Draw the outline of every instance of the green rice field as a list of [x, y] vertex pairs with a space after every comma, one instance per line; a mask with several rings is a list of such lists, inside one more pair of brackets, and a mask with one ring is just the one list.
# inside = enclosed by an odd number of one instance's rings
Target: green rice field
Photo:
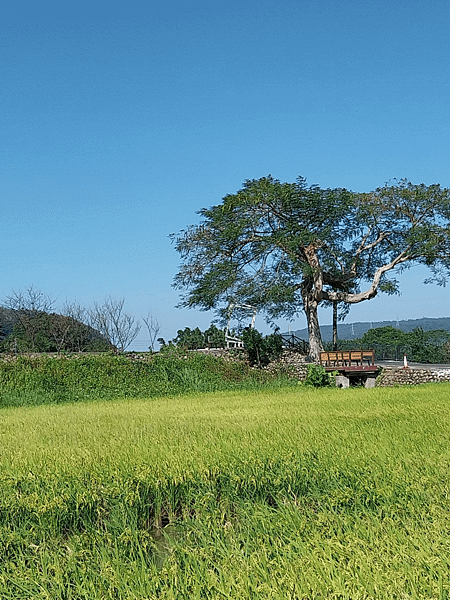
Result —
[[2, 408], [0, 412], [0, 557], [0, 599], [92, 600], [103, 599], [362, 599], [450, 599], [450, 384], [432, 384], [405, 388], [312, 389], [302, 386], [263, 390], [231, 390], [156, 398], [123, 399]]

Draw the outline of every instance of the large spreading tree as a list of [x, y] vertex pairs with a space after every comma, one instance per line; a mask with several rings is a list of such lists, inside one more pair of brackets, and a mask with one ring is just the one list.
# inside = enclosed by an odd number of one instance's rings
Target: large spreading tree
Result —
[[307, 318], [311, 356], [317, 358], [322, 347], [317, 308], [323, 303], [355, 304], [373, 298], [380, 292], [394, 293], [399, 290], [395, 274], [412, 265], [426, 265], [430, 271], [429, 282], [445, 285], [450, 265], [450, 191], [438, 185], [415, 185], [406, 180], [394, 181], [369, 193], [356, 193], [343, 189], [322, 189], [315, 185], [309, 186], [304, 178], [299, 178], [293, 183], [283, 183], [269, 176], [256, 180], [247, 180], [238, 193], [226, 195], [220, 204], [200, 210], [201, 222], [171, 236], [182, 262], [173, 284], [176, 288], [184, 291], [180, 306], [195, 307], [205, 310], [215, 309], [223, 316], [232, 303], [243, 303], [264, 310], [269, 320], [279, 317], [292, 318], [303, 310]]

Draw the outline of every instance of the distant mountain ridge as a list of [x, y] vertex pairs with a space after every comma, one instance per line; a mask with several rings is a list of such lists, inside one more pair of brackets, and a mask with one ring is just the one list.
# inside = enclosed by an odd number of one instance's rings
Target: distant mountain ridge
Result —
[[[386, 321], [376, 322], [377, 321], [370, 322], [338, 323], [338, 338], [344, 340], [348, 340], [360, 338], [370, 329], [389, 326], [397, 328], [405, 332], [409, 332], [419, 327], [426, 331], [443, 329], [450, 332], [450, 317], [430, 318], [424, 317], [420, 319]], [[320, 327], [323, 341], [332, 341], [332, 325], [325, 325]], [[307, 328], [289, 332], [300, 338], [307, 340], [309, 336]], [[290, 335], [287, 332], [282, 335]]]

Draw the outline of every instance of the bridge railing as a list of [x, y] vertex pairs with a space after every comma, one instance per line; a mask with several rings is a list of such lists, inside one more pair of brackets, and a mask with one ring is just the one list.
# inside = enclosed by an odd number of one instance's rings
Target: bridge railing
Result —
[[308, 342], [296, 336], [296, 335], [292, 333], [290, 334], [281, 334], [281, 336], [283, 341], [283, 345], [285, 348], [295, 350], [305, 355], [309, 354], [309, 346]]

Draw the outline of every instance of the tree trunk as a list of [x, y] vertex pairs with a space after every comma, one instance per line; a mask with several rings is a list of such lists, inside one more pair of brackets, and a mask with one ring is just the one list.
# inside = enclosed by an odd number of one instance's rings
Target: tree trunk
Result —
[[315, 361], [319, 361], [321, 352], [323, 351], [323, 346], [319, 324], [317, 309], [318, 309], [318, 302], [309, 300], [310, 301], [305, 302], [305, 311], [307, 318], [309, 337], [310, 355]]

